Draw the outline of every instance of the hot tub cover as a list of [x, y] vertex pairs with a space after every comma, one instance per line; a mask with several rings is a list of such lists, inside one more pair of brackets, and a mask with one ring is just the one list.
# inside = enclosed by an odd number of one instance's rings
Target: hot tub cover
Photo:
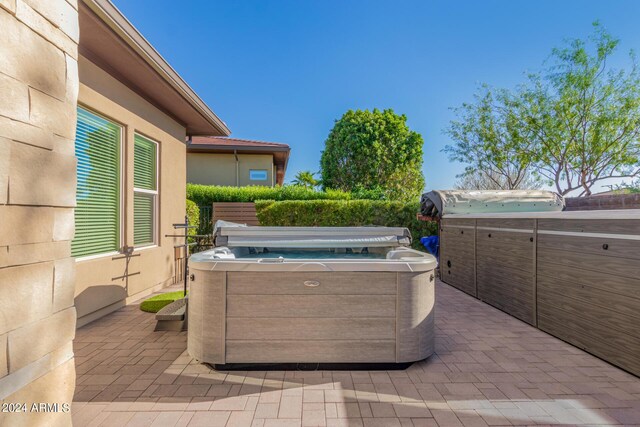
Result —
[[309, 248], [341, 248], [409, 246], [411, 242], [411, 235], [408, 229], [400, 227], [380, 227], [374, 226], [352, 227], [278, 227], [248, 226], [227, 222], [220, 222], [215, 224], [214, 241], [216, 246], [239, 247]]
[[436, 218], [452, 214], [498, 213], [515, 212], [537, 212], [562, 211], [565, 205], [563, 197], [551, 191], [537, 190], [485, 190], [481, 191], [463, 190], [435, 190], [423, 194], [421, 200], [421, 212], [423, 216]]

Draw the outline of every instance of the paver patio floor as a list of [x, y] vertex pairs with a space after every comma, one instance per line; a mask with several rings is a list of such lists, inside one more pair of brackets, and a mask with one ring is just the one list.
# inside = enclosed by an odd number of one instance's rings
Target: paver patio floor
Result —
[[77, 385], [72, 411], [74, 426], [409, 426], [562, 425], [640, 425], [640, 378], [635, 377], [444, 284], [438, 282], [436, 290], [436, 355], [403, 371], [317, 371], [217, 372], [195, 362], [186, 352], [186, 332], [154, 332], [154, 316], [131, 305], [79, 329], [75, 341]]

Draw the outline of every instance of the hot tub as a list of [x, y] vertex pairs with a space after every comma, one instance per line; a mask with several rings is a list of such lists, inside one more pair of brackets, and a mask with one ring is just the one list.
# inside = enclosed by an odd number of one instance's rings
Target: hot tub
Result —
[[216, 244], [225, 244], [212, 250], [195, 254], [190, 259], [191, 282], [188, 309], [188, 352], [201, 362], [217, 365], [279, 363], [404, 363], [424, 359], [434, 352], [434, 270], [437, 262], [433, 256], [404, 247], [411, 242], [408, 230], [401, 228], [371, 227], [324, 228], [314, 227], [242, 227], [228, 226], [217, 227], [215, 234]]

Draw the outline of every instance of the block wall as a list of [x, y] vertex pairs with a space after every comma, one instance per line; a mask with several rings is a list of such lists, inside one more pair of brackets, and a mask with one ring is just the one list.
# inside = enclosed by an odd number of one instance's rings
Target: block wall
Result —
[[640, 193], [633, 194], [603, 195], [597, 195], [586, 197], [565, 198], [566, 210], [574, 211], [579, 210], [608, 210], [631, 209], [640, 209]]
[[[79, 33], [77, 0], [0, 0], [0, 156], [0, 398], [2, 402], [26, 404], [27, 413], [0, 414], [0, 425], [24, 426], [64, 426], [72, 424], [68, 407], [72, 399], [75, 381], [72, 341], [74, 337], [76, 318], [74, 303], [75, 262], [70, 256], [70, 242], [73, 237], [76, 172], [74, 145], [78, 88], [78, 46]], [[45, 412], [31, 412], [32, 403], [54, 404]]]

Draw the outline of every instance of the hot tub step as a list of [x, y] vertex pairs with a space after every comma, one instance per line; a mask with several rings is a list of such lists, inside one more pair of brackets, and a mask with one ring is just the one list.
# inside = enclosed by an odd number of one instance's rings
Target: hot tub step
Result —
[[155, 331], [182, 331], [187, 329], [187, 303], [188, 298], [182, 298], [184, 299], [177, 300], [164, 307], [156, 313], [157, 325], [156, 323]]

